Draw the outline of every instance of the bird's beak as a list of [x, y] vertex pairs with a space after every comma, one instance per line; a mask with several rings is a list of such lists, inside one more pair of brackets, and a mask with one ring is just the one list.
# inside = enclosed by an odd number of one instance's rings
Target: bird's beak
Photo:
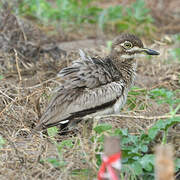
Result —
[[142, 51], [149, 55], [159, 55], [160, 53], [154, 50], [146, 48], [143, 48]]

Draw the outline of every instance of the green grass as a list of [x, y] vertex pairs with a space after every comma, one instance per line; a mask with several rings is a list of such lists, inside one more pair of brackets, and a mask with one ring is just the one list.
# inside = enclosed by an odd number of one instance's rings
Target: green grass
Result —
[[151, 36], [156, 29], [153, 25], [153, 19], [150, 14], [150, 10], [145, 6], [145, 2], [142, 0], [138, 0], [130, 5], [125, 7], [119, 5], [110, 7], [105, 9], [95, 6], [93, 3], [94, 0], [79, 0], [81, 1], [73, 0], [55, 0], [52, 4], [46, 0], [22, 0], [19, 4], [17, 12], [21, 15], [26, 16], [30, 16], [35, 18], [45, 23], [52, 23], [60, 24], [62, 28], [67, 28], [71, 27], [78, 28], [86, 24], [97, 24], [101, 30], [106, 31], [124, 32], [125, 31], [133, 33], [137, 33], [139, 35], [144, 35]]
[[[148, 91], [146, 89], [142, 89], [134, 86], [128, 94], [127, 105], [128, 105], [128, 109], [130, 110], [134, 110], [138, 108], [140, 110], [144, 110], [148, 107], [147, 106], [145, 99], [147, 95]], [[140, 97], [142, 98], [137, 98]]]
[[142, 0], [137, 0], [137, 1], [133, 3], [128, 7], [124, 7], [120, 5], [118, 5], [114, 7], [110, 7], [102, 11], [99, 17], [99, 25], [101, 29], [106, 29], [107, 27], [111, 27], [113, 31], [114, 30], [118, 32], [120, 32], [127, 31], [132, 33], [136, 33], [140, 35], [151, 35], [154, 30], [155, 32], [155, 28], [152, 23], [153, 23], [153, 19], [149, 13], [151, 11], [145, 6], [145, 2]]
[[148, 93], [149, 97], [153, 99], [159, 104], [165, 103], [169, 105], [170, 109], [170, 112], [168, 112], [172, 115], [175, 115], [178, 111], [180, 108], [180, 98], [178, 98], [178, 95], [180, 92], [179, 90], [173, 91], [168, 90], [163, 88], [157, 88], [152, 90]]
[[45, 0], [23, 0], [19, 5], [19, 12], [21, 15], [32, 16], [44, 22], [49, 22], [51, 21], [56, 22], [60, 22], [60, 24], [64, 27], [70, 26], [72, 25], [76, 25], [76, 26], [83, 23], [96, 23], [97, 19], [98, 13], [101, 9], [97, 7], [91, 5], [92, 1], [93, 0], [83, 0], [79, 1], [73, 0], [57, 0], [53, 3], [51, 3]]

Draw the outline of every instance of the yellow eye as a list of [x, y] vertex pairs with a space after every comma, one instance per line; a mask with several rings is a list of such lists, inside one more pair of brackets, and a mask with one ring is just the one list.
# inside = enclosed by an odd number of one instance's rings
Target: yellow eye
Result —
[[127, 40], [124, 44], [124, 47], [127, 49], [129, 49], [133, 47], [132, 43], [128, 41]]

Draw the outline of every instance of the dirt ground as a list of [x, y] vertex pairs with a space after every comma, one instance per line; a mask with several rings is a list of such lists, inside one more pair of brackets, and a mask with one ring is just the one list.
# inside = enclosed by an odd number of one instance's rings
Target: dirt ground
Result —
[[[27, 20], [18, 18], [7, 11], [6, 14], [0, 16], [1, 23], [0, 28], [0, 100], [0, 135], [4, 138], [6, 142], [0, 150], [0, 180], [10, 179], [8, 180], [28, 179], [77, 179], [73, 176], [69, 177], [68, 172], [77, 169], [90, 169], [92, 178], [97, 174], [97, 169], [95, 161], [96, 158], [94, 152], [95, 144], [87, 145], [86, 139], [79, 134], [75, 136], [65, 136], [57, 137], [58, 141], [71, 138], [76, 143], [80, 140], [80, 146], [75, 144], [73, 149], [65, 153], [63, 158], [68, 158], [68, 163], [66, 167], [61, 169], [55, 167], [46, 161], [41, 161], [50, 158], [60, 158], [56, 148], [49, 138], [41, 133], [34, 133], [32, 129], [37, 124], [38, 120], [47, 104], [50, 95], [59, 82], [56, 74], [63, 68], [79, 57], [78, 51], [79, 47], [92, 56], [99, 56], [103, 57], [107, 55], [109, 51], [106, 44], [106, 38], [98, 39], [75, 40], [71, 41], [65, 42], [56, 41], [53, 37], [48, 36]], [[164, 35], [164, 31], [168, 29], [164, 27], [165, 29], [161, 35], [153, 43], [149, 44], [144, 37], [144, 43], [160, 52], [160, 57], [149, 59], [139, 59], [138, 64], [138, 73], [135, 85], [144, 89], [150, 89], [162, 87], [172, 90], [176, 90], [180, 88], [179, 80], [180, 68], [179, 62], [172, 59], [169, 52], [172, 49], [180, 45], [172, 43], [171, 36]], [[128, 110], [128, 104], [122, 109], [122, 115], [128, 115], [132, 118], [124, 118], [118, 117], [104, 118], [103, 121], [111, 123], [114, 127], [125, 128], [129, 128], [131, 133], [137, 132], [140, 130], [148, 130], [157, 119], [146, 119], [146, 117], [154, 117], [164, 115], [170, 111], [169, 106], [165, 104], [158, 105], [154, 100], [141, 96], [137, 96], [139, 102], [143, 102], [147, 105], [145, 109], [141, 111], [137, 108], [132, 111]], [[176, 157], [180, 157], [180, 125], [172, 128], [169, 134], [168, 141], [174, 145]], [[84, 163], [84, 152], [89, 155], [85, 157], [86, 164]], [[137, 116], [144, 116], [144, 118], [133, 118]]]

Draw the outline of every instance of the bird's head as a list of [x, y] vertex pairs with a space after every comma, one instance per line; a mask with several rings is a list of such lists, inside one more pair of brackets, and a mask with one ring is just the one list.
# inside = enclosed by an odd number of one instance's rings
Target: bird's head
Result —
[[159, 55], [159, 53], [158, 52], [151, 49], [145, 48], [144, 47], [142, 42], [139, 38], [134, 35], [130, 34], [122, 34], [116, 38], [115, 39], [112, 44], [111, 55], [112, 56], [119, 59], [133, 59], [138, 56], [141, 56], [142, 54], [155, 55]]

